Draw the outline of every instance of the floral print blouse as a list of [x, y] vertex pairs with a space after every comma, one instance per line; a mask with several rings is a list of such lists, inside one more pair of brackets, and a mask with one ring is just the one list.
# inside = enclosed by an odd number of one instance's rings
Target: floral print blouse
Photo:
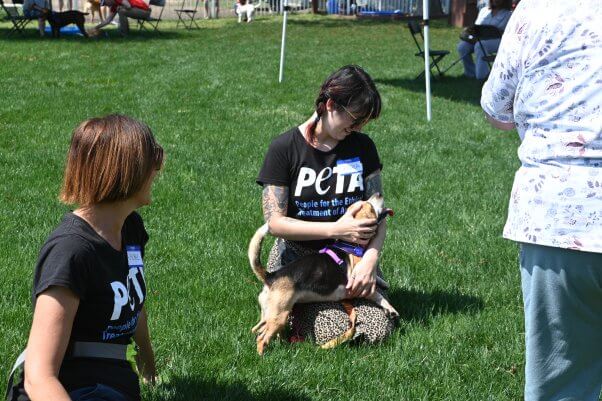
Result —
[[516, 173], [509, 205], [508, 217], [504, 230], [504, 237], [515, 241], [592, 252], [602, 253], [602, 0], [522, 0], [514, 12], [505, 31], [492, 71], [482, 90], [481, 105], [485, 112], [498, 121], [515, 123], [522, 142], [517, 152], [522, 165]]

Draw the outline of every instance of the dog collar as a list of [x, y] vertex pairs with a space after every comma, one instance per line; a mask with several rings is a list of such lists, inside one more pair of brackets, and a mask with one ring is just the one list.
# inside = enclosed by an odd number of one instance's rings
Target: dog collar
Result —
[[344, 262], [333, 250], [328, 247], [324, 247], [318, 252], [321, 254], [325, 254], [329, 256], [339, 266], [343, 264]]
[[331, 246], [348, 254], [351, 254], [358, 257], [363, 257], [363, 256], [365, 249], [357, 245], [342, 241], [335, 241]]

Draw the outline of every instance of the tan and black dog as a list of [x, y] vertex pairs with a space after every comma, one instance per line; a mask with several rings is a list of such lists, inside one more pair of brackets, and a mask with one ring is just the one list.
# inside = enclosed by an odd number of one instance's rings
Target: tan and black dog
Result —
[[[264, 285], [263, 289], [258, 297], [261, 310], [261, 318], [258, 324], [252, 328], [252, 332], [257, 334], [257, 351], [261, 356], [270, 340], [284, 328], [295, 303], [338, 301], [348, 298], [346, 286], [354, 268], [361, 258], [351, 254], [344, 256], [346, 266], [341, 265], [334, 260], [339, 256], [329, 254], [332, 250], [304, 256], [275, 272], [269, 273], [260, 262], [261, 247], [263, 240], [268, 233], [268, 226], [265, 224], [256, 231], [249, 244], [248, 255], [253, 272]], [[356, 214], [354, 218], [381, 218], [392, 213], [389, 209], [383, 209], [384, 200], [380, 194], [375, 194], [368, 200]], [[395, 318], [399, 317], [398, 313], [393, 307], [377, 290], [372, 295], [366, 298], [381, 306], [390, 317]], [[389, 286], [384, 282], [384, 288]], [[352, 326], [356, 323], [352, 319]], [[383, 284], [382, 279], [379, 284]]]

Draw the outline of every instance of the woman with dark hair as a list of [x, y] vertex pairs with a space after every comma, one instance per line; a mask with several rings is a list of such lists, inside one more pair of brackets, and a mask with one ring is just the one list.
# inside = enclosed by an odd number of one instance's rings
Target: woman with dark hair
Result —
[[[483, 58], [485, 55], [480, 47], [475, 45], [475, 43], [463, 40], [460, 40], [457, 46], [457, 50], [463, 62], [464, 68], [464, 76], [481, 80], [486, 79], [489, 73], [489, 65]], [[494, 26], [503, 32], [511, 16], [512, 4], [512, 0], [489, 0], [489, 7], [484, 7], [480, 10], [474, 25], [487, 25]], [[490, 53], [497, 51], [500, 43], [500, 39], [489, 39], [481, 41], [487, 52]], [[471, 54], [475, 52], [476, 66]]]
[[84, 121], [74, 130], [68, 155], [60, 199], [67, 204], [75, 204], [77, 209], [66, 214], [42, 247], [34, 274], [33, 297], [34, 309], [32, 326], [24, 358], [24, 373], [12, 391], [11, 400], [92, 400], [135, 401], [141, 399], [138, 376], [126, 358], [126, 349], [132, 337], [139, 348], [136, 360], [139, 372], [146, 381], [154, 382], [156, 374], [154, 356], [150, 340], [145, 307], [146, 293], [143, 258], [148, 236], [140, 215], [134, 210], [151, 202], [151, 185], [163, 162], [163, 152], [146, 124], [125, 116], [112, 115]]
[[[365, 247], [364, 254], [347, 286], [350, 298], [362, 298], [376, 290], [376, 277], [378, 270], [378, 258], [385, 238], [386, 226], [371, 219], [353, 219], [362, 202], [375, 193], [382, 193], [381, 174], [382, 167], [374, 142], [360, 131], [369, 121], [378, 117], [381, 111], [381, 98], [370, 76], [360, 66], [348, 65], [331, 74], [323, 84], [315, 102], [315, 111], [309, 119], [272, 140], [256, 182], [263, 186], [263, 213], [271, 234], [277, 237], [268, 259], [268, 271], [274, 271], [308, 253], [315, 253], [338, 239]], [[297, 337], [312, 337], [321, 345], [339, 337], [347, 330], [349, 321], [348, 311], [339, 303], [296, 304], [292, 318], [293, 334]], [[392, 331], [393, 323], [377, 305], [362, 299], [354, 299], [353, 304], [357, 312], [356, 338], [360, 336], [371, 343], [381, 341]]]

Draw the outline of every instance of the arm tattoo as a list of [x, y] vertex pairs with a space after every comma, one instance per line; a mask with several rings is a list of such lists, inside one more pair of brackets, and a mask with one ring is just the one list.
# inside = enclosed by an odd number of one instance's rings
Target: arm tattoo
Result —
[[268, 222], [275, 215], [286, 216], [288, 203], [288, 198], [289, 192], [288, 187], [282, 187], [271, 185], [265, 185], [262, 196], [262, 204], [265, 223]]
[[366, 186], [364, 198], [367, 199], [375, 193], [379, 193], [384, 196], [382, 188], [382, 181], [380, 172], [376, 172], [367, 177], [365, 181], [365, 188]]

